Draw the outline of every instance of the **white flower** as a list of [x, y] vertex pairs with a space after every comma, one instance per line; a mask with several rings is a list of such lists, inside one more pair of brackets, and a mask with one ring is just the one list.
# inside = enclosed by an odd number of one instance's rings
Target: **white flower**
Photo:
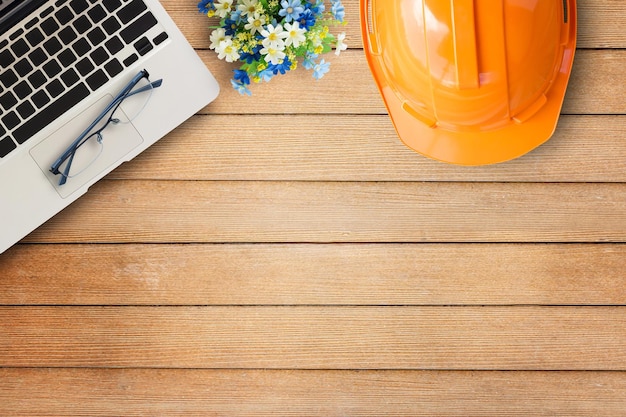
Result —
[[248, 16], [248, 23], [243, 27], [247, 30], [253, 35], [257, 32], [263, 31], [263, 25], [265, 25], [266, 19], [265, 15], [255, 12], [252, 16]]
[[217, 3], [214, 3], [216, 9], [216, 13], [219, 17], [224, 18], [228, 15], [231, 11], [233, 0], [217, 0]]
[[211, 44], [210, 45], [210, 49], [216, 49], [219, 45], [220, 43], [226, 39], [225, 29], [223, 28], [219, 28], [212, 31], [210, 37]]
[[237, 60], [240, 56], [237, 50], [233, 45], [232, 39], [229, 35], [227, 38], [220, 43], [216, 49], [219, 59], [224, 59], [228, 62], [233, 62]]
[[306, 33], [306, 29], [300, 27], [298, 22], [294, 22], [293, 24], [289, 23], [285, 23], [285, 27], [287, 35], [285, 38], [285, 42], [286, 46], [292, 45], [296, 48], [301, 44], [299, 43], [305, 42], [306, 38], [304, 34]]
[[288, 36], [288, 32], [284, 32], [283, 28], [279, 23], [275, 28], [272, 24], [268, 24], [266, 29], [265, 29], [260, 32], [263, 37], [262, 45], [265, 47], [273, 47], [276, 49], [284, 49], [285, 44], [283, 39]]
[[274, 45], [270, 45], [265, 47], [260, 50], [260, 52], [264, 57], [265, 61], [270, 63], [274, 65], [278, 65], [286, 56], [284, 52], [284, 46], [280, 47], [275, 47]]
[[340, 56], [340, 52], [346, 50], [348, 47], [346, 43], [344, 42], [346, 35], [345, 33], [341, 33], [337, 35], [336, 42], [336, 49], [335, 54]]
[[263, 9], [261, 3], [257, 0], [240, 0], [237, 7], [241, 12], [241, 16], [244, 17], [248, 16], [252, 16], [256, 13], [260, 13]]

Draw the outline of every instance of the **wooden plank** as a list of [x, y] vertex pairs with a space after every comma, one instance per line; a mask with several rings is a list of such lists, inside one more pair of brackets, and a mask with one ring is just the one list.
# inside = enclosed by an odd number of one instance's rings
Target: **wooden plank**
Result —
[[626, 405], [626, 374], [618, 372], [514, 372], [348, 371], [196, 370], [78, 369], [39, 370], [31, 369], [0, 369], [0, 414], [5, 415], [37, 416], [50, 415], [77, 415], [106, 416], [123, 414], [130, 416], [216, 415], [237, 416], [315, 415], [324, 416], [466, 416], [470, 415], [493, 416], [622, 416]]
[[626, 116], [562, 116], [556, 134], [546, 144], [518, 159], [502, 164], [470, 168], [441, 163], [422, 156], [404, 146], [398, 138], [389, 118], [385, 115], [325, 115], [325, 122], [304, 135], [299, 129], [281, 129], [261, 134], [258, 126], [307, 126], [310, 122], [310, 115], [246, 115], [237, 117], [238, 123], [233, 123], [233, 115], [195, 116], [135, 160], [110, 174], [108, 178], [125, 179], [230, 180], [343, 181], [475, 181], [596, 182], [626, 182]]
[[[582, 48], [626, 48], [626, 38], [622, 29], [626, 23], [626, 4], [621, 0], [578, 0], [578, 38], [577, 47]], [[215, 23], [197, 12], [196, 1], [160, 0], [194, 47], [201, 49], [208, 49], [210, 31], [209, 26]], [[359, 20], [359, 13], [358, 0], [342, 0], [346, 10], [346, 16], [347, 26], [340, 28], [332, 28], [333, 33], [346, 32], [349, 46], [353, 48], [362, 48]]]
[[626, 242], [626, 184], [443, 183], [229, 182], [153, 181], [100, 181], [90, 192], [29, 236], [28, 242], [232, 242], [249, 243], [272, 242], [616, 242]]
[[[338, 57], [330, 53], [327, 61], [331, 63], [331, 71], [320, 80], [314, 80], [311, 76], [311, 72], [300, 68], [290, 74], [274, 78], [268, 83], [252, 85], [253, 97], [242, 96], [229, 86], [235, 66], [219, 60], [212, 51], [198, 51], [209, 69], [213, 72], [222, 87], [219, 97], [202, 111], [203, 114], [367, 114], [386, 114], [386, 110], [374, 82], [362, 52], [358, 50], [350, 50], [343, 53]], [[576, 56], [571, 78], [562, 110], [563, 114], [626, 114], [626, 83], [614, 81], [626, 79], [626, 50], [579, 50]], [[302, 127], [306, 133], [317, 125], [312, 120], [309, 125]], [[276, 95], [277, 90], [281, 92], [279, 100]]]
[[626, 245], [560, 244], [422, 244], [266, 245], [130, 245], [19, 245], [0, 258], [0, 304], [5, 305], [381, 305], [626, 305], [626, 294], [623, 290], [626, 281]]
[[123, 367], [200, 368], [337, 369], [528, 370], [626, 370], [626, 307], [406, 307], [270, 307], [258, 306], [238, 307], [0, 307], [0, 367]]

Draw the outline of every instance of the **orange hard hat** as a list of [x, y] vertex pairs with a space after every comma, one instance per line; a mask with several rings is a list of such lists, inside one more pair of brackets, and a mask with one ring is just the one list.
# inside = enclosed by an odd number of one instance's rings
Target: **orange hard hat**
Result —
[[369, 66], [400, 138], [407, 146], [427, 156], [438, 160], [461, 165], [480, 165], [501, 162], [521, 156], [549, 139], [556, 127], [572, 66], [576, 41], [576, 0], [360, 0], [361, 25], [365, 52]]

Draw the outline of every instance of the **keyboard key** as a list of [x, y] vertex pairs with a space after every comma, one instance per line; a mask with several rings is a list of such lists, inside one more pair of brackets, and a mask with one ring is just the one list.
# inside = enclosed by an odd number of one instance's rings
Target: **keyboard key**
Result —
[[94, 91], [106, 83], [109, 79], [105, 73], [102, 69], [99, 69], [87, 78], [86, 81], [90, 88]]
[[59, 32], [59, 37], [61, 41], [64, 45], [68, 45], [72, 42], [77, 38], [77, 35], [75, 31], [69, 25]]
[[37, 67], [44, 63], [47, 59], [47, 55], [46, 54], [41, 47], [34, 49], [28, 56], [31, 61], [33, 65]]
[[65, 90], [65, 89], [59, 80], [54, 80], [46, 86], [46, 90], [50, 95], [50, 96], [54, 98], [62, 94]]
[[60, 77], [64, 84], [69, 88], [80, 80], [79, 76], [74, 69], [70, 68], [62, 74], [61, 75]]
[[31, 46], [34, 47], [36, 46], [43, 41], [44, 41], [45, 37], [41, 31], [37, 28], [35, 28], [26, 34], [26, 38]]
[[92, 45], [97, 46], [107, 38], [106, 34], [98, 27], [96, 27], [87, 34], [87, 37], [92, 44]]
[[153, 47], [149, 40], [145, 37], [143, 37], [137, 41], [134, 45], [135, 48], [139, 54], [139, 55], [143, 56], [153, 49]]
[[33, 104], [39, 109], [43, 107], [50, 102], [50, 99], [46, 93], [45, 90], [40, 90], [31, 97]]
[[17, 148], [17, 146], [10, 137], [6, 137], [0, 140], [0, 158], [4, 158], [5, 157], [12, 151]]
[[140, 17], [127, 27], [120, 32], [121, 37], [127, 43], [125, 44], [129, 44], [149, 30], [151, 28], [157, 24], [157, 20], [152, 14], [148, 12]]
[[54, 10], [54, 7], [51, 6], [41, 12], [40, 17], [43, 19], [50, 15]]
[[107, 12], [99, 5], [97, 5], [88, 11], [88, 16], [91, 18], [92, 22], [96, 24], [103, 20], [107, 15]]
[[77, 55], [77, 56], [81, 57], [83, 56], [91, 50], [91, 47], [86, 39], [82, 38], [81, 38], [72, 45], [73, 50], [74, 50]]
[[127, 67], [129, 66], [138, 60], [138, 55], [133, 53], [125, 59], [123, 60], [123, 64]]
[[70, 49], [66, 49], [60, 53], [57, 57], [57, 58], [59, 62], [62, 67], [67, 67], [69, 66], [77, 60], [77, 58], [74, 54]]
[[94, 66], [89, 59], [89, 58], [85, 57], [80, 61], [76, 64], [76, 68], [81, 75], [85, 76], [91, 72], [95, 67]]
[[19, 29], [13, 33], [9, 36], [9, 39], [13, 41], [14, 40], [16, 39], [24, 33], [24, 31], [23, 29]]
[[25, 27], [27, 30], [32, 28], [33, 27], [39, 22], [39, 18], [37, 17], [35, 17], [29, 21], [25, 24]]
[[116, 54], [124, 48], [124, 44], [121, 41], [117, 36], [116, 36], [105, 42], [105, 46], [111, 55], [115, 55]]
[[8, 111], [10, 109], [18, 103], [18, 102], [14, 95], [9, 91], [6, 92], [6, 93], [1, 96], [0, 97], [0, 105], [3, 109]]
[[0, 73], [0, 83], [1, 83], [7, 88], [11, 87], [14, 84], [18, 81], [18, 77], [17, 77], [12, 69], [9, 69], [4, 72]]
[[24, 120], [31, 116], [31, 115], [35, 113], [35, 108], [27, 101], [25, 101], [16, 108], [17, 111], [22, 119]]
[[106, 20], [102, 23], [102, 27], [106, 32], [107, 34], [111, 35], [116, 32], [121, 28], [121, 24], [118, 21], [113, 15]]
[[103, 47], [99, 47], [90, 54], [90, 57], [96, 66], [99, 66], [105, 62], [109, 59], [109, 56], [107, 52]]
[[91, 22], [89, 20], [86, 16], [82, 16], [77, 19], [72, 24], [76, 31], [80, 34], [82, 34], [89, 30], [92, 26]]
[[69, 5], [72, 9], [77, 15], [81, 13], [86, 10], [89, 6], [86, 0], [72, 0]]
[[23, 77], [30, 73], [33, 69], [33, 67], [29, 61], [28, 59], [24, 58], [18, 62], [14, 65], [14, 69], [20, 77]]
[[133, 0], [127, 5], [118, 12], [117, 15], [121, 22], [124, 24], [128, 23], [138, 16], [147, 9], [146, 5], [144, 4], [142, 0]]
[[15, 62], [15, 58], [11, 52], [7, 49], [0, 51], [0, 66], [4, 68], [6, 68], [14, 62]]
[[159, 45], [168, 39], [168, 35], [166, 32], [162, 32], [153, 39], [153, 42], [155, 45]]
[[123, 71], [123, 67], [117, 59], [113, 59], [106, 64], [104, 66], [105, 71], [108, 73], [111, 78], [114, 77]]
[[36, 115], [13, 132], [14, 139], [21, 144], [23, 143], [77, 104], [89, 95], [89, 90], [84, 83], [80, 83], [69, 91], [55, 100], [53, 104], [36, 113]]
[[45, 64], [44, 63], [43, 69], [48, 78], [52, 78], [61, 72], [62, 69], [56, 60], [53, 59]]
[[71, 21], [73, 19], [74, 15], [70, 9], [66, 6], [65, 6], [55, 13], [55, 16], [61, 25], [65, 25]]
[[29, 52], [30, 48], [27, 43], [22, 39], [20, 39], [14, 43], [11, 47], [17, 58], [19, 58], [26, 54], [28, 52]]
[[16, 113], [12, 111], [9, 113], [1, 119], [5, 127], [10, 130], [14, 128], [19, 125], [20, 121], [20, 120]]
[[56, 32], [59, 28], [59, 26], [55, 19], [51, 17], [49, 17], [49, 18], [43, 21], [40, 26], [44, 33], [49, 36]]
[[51, 56], [55, 55], [56, 53], [60, 51], [63, 47], [59, 41], [55, 38], [51, 38], [43, 44], [43, 46], [47, 53]]
[[12, 89], [19, 99], [23, 99], [25, 98], [32, 93], [32, 89], [25, 79], [13, 87], [15, 88]]
[[103, 0], [103, 4], [106, 9], [110, 12], [112, 12], [118, 9], [122, 4], [120, 0]]
[[36, 90], [43, 86], [47, 81], [48, 80], [46, 76], [39, 69], [32, 74], [28, 77], [28, 80], [34, 89]]

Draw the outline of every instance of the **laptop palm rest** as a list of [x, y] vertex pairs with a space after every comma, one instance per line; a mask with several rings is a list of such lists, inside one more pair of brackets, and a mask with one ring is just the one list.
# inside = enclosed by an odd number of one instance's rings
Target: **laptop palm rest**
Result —
[[[76, 191], [91, 183], [95, 177], [99, 177], [107, 173], [125, 160], [125, 156], [142, 143], [143, 139], [132, 123], [110, 123], [102, 133], [102, 146], [93, 137], [85, 143], [77, 153], [72, 165], [72, 175], [64, 185], [59, 186], [60, 175], [55, 175], [50, 172], [50, 167], [67, 148], [100, 114], [113, 98], [111, 95], [106, 95], [76, 117], [70, 121], [32, 148], [30, 152], [32, 157], [43, 173], [62, 198], [66, 198]], [[119, 111], [124, 111], [124, 102]]]

